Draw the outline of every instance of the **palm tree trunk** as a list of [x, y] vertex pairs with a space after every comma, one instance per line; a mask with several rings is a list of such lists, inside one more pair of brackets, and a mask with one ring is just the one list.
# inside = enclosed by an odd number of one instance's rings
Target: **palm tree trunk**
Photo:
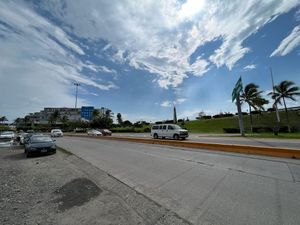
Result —
[[291, 132], [289, 120], [288, 111], [286, 105], [285, 99], [283, 96], [283, 99], [285, 110], [287, 123], [288, 129], [289, 134]]
[[252, 110], [251, 112], [251, 107], [249, 104], [249, 109], [250, 123], [250, 129], [252, 133], [253, 131], [253, 123], [252, 112], [251, 114]]

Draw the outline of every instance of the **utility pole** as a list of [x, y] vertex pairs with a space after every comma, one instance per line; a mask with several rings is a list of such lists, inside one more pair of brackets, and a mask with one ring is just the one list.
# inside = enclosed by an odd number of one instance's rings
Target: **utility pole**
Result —
[[76, 82], [74, 83], [73, 83], [76, 87], [76, 92], [75, 105], [75, 110], [77, 107], [77, 102], [78, 90], [78, 86], [80, 86], [80, 83]]
[[[275, 98], [274, 100], [274, 104], [273, 105], [275, 109], [276, 113], [277, 122], [279, 123], [280, 122], [280, 118], [277, 105], [275, 102]], [[273, 95], [275, 92], [275, 88], [272, 69], [270, 66], [270, 72], [272, 84]]]

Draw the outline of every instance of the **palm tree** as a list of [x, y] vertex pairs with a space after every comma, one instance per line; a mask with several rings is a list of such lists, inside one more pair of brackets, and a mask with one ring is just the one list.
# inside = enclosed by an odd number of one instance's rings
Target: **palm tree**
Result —
[[92, 118], [93, 120], [97, 119], [100, 115], [100, 111], [98, 109], [94, 109], [92, 113]]
[[262, 91], [258, 91], [259, 86], [253, 83], [249, 83], [249, 84], [245, 86], [244, 90], [241, 96], [241, 99], [242, 103], [245, 102], [248, 104], [249, 108], [250, 124], [251, 132], [253, 132], [253, 122], [252, 113], [252, 108], [256, 110], [258, 109], [260, 110], [264, 110], [263, 105], [268, 103], [268, 101], [261, 96]]
[[274, 86], [274, 92], [270, 92], [269, 95], [271, 95], [274, 100], [275, 100], [274, 105], [278, 103], [278, 104], [282, 105], [282, 101], [283, 102], [285, 109], [286, 119], [287, 121], [288, 131], [291, 132], [289, 120], [288, 111], [286, 105], [286, 99], [289, 99], [293, 101], [296, 101], [295, 97], [300, 95], [299, 88], [300, 87], [296, 86], [294, 82], [285, 80]]

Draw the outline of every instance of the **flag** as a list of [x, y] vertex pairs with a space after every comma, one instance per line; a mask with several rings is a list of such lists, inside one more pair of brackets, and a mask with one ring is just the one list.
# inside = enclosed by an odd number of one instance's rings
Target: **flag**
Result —
[[234, 102], [238, 95], [242, 90], [243, 88], [242, 81], [241, 77], [240, 77], [237, 82], [232, 92], [232, 102]]

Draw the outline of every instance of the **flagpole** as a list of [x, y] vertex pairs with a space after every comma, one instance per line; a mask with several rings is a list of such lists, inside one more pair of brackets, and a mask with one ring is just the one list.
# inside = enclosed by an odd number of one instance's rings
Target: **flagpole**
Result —
[[240, 95], [240, 94], [239, 92], [236, 99], [236, 103], [238, 111], [238, 116], [239, 122], [240, 132], [241, 136], [245, 136], [244, 130], [244, 126], [243, 121], [241, 108]]
[[242, 81], [241, 76], [235, 85], [235, 86], [232, 92], [232, 102], [236, 101], [236, 102], [238, 113], [239, 126], [240, 130], [241, 136], [245, 136], [245, 134], [243, 120], [241, 106], [240, 93], [243, 89]]
[[[278, 110], [277, 104], [274, 98], [275, 103], [274, 101], [274, 106], [276, 113], [277, 122], [280, 123], [280, 118]], [[271, 80], [272, 81], [273, 95], [275, 92], [275, 88], [272, 69], [270, 66], [270, 70]]]

